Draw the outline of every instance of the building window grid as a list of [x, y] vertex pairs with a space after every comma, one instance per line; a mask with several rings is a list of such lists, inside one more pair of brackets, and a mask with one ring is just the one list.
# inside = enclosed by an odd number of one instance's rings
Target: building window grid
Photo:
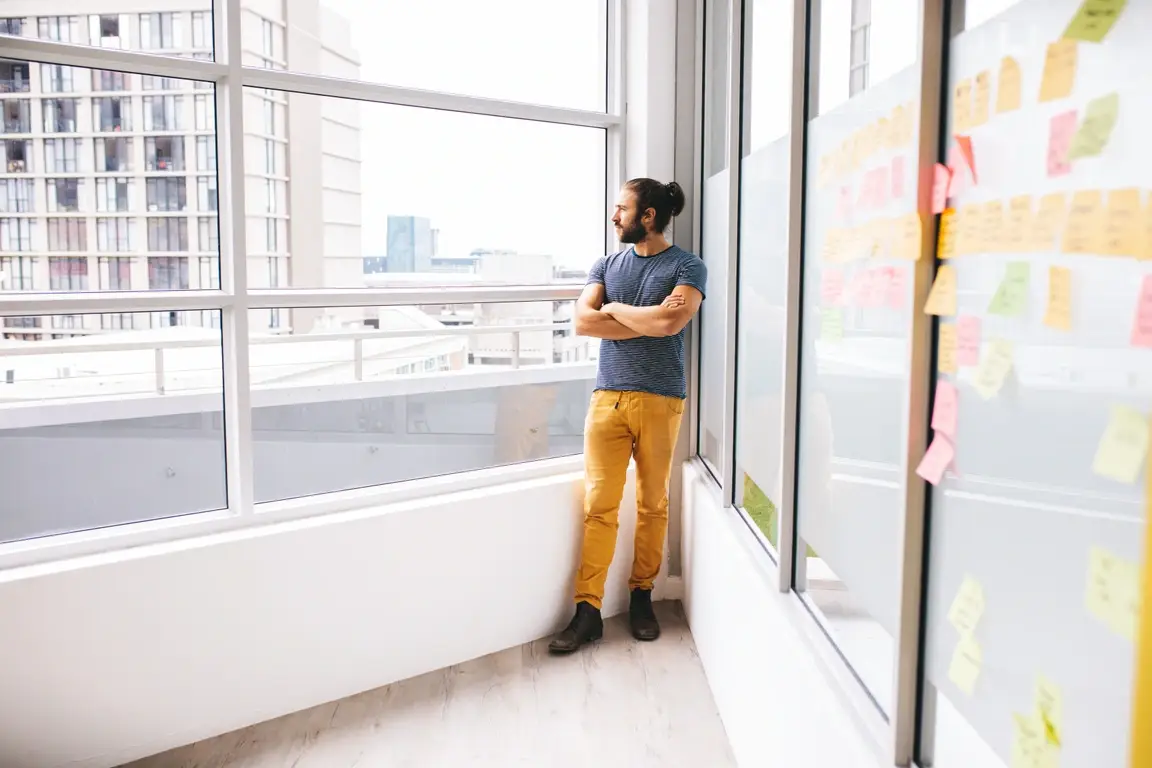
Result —
[[185, 131], [184, 104], [184, 96], [164, 95], [166, 96], [143, 96], [143, 131]]
[[132, 138], [97, 138], [94, 142], [96, 172], [124, 173], [133, 171], [132, 151], [133, 147]]
[[45, 173], [78, 173], [80, 169], [80, 158], [82, 151], [82, 141], [77, 139], [46, 139], [44, 143]]
[[20, 174], [33, 172], [34, 168], [32, 161], [32, 142], [28, 140], [4, 140], [5, 170], [10, 174]]
[[871, 0], [852, 0], [851, 36], [850, 43], [849, 97], [854, 96], [866, 90], [868, 85], [870, 54]]
[[197, 164], [197, 171], [217, 172], [217, 146], [215, 137], [200, 136], [196, 138]]
[[32, 133], [31, 108], [31, 99], [4, 99], [0, 105], [3, 112], [2, 130], [6, 134], [27, 134]]
[[127, 178], [97, 178], [96, 183], [96, 204], [98, 212], [126, 212], [132, 210], [132, 180]]
[[131, 90], [131, 75], [119, 72], [103, 70], [94, 70], [92, 73], [92, 85], [93, 91], [100, 92], [118, 92]]
[[148, 257], [149, 285], [149, 290], [185, 290], [189, 289], [188, 257]]
[[139, 18], [140, 28], [140, 45], [143, 50], [154, 50], [175, 49], [182, 46], [182, 31], [180, 21], [181, 14], [172, 12], [142, 13]]
[[49, 268], [50, 291], [83, 291], [88, 290], [88, 259], [84, 257], [50, 257], [48, 260]]
[[145, 162], [147, 171], [158, 171], [179, 172], [185, 170], [184, 151], [184, 136], [179, 136], [145, 137]]
[[101, 252], [134, 252], [135, 221], [129, 218], [121, 217], [105, 217], [96, 219], [97, 245], [97, 250]]
[[76, 91], [76, 71], [74, 67], [51, 64], [41, 64], [41, 91], [49, 93], [71, 93]]
[[54, 16], [52, 17], [40, 17], [37, 21], [38, 38], [60, 42], [78, 42], [79, 16]]
[[2, 18], [0, 21], [0, 35], [19, 36], [23, 36], [24, 24], [24, 18]]
[[31, 91], [30, 74], [30, 66], [27, 62], [9, 61], [0, 61], [0, 92], [7, 93], [27, 93]]
[[52, 252], [70, 252], [87, 250], [87, 220], [83, 218], [62, 218], [51, 218], [47, 219], [48, 245], [48, 250]]
[[149, 212], [171, 212], [187, 210], [187, 185], [186, 178], [150, 178], [146, 180], [146, 204]]
[[82, 192], [83, 184], [82, 180], [73, 178], [65, 179], [46, 179], [47, 199], [47, 210], [51, 213], [75, 213], [80, 211], [80, 199]]
[[131, 97], [98, 97], [92, 99], [93, 131], [99, 133], [111, 133], [131, 130]]
[[188, 236], [187, 219], [183, 217], [171, 217], [163, 218], [149, 217], [147, 221], [148, 241], [148, 250], [154, 252], [188, 252]]
[[27, 218], [2, 218], [0, 222], [0, 252], [28, 252], [32, 250], [32, 239], [35, 226], [35, 222]]
[[0, 183], [0, 212], [7, 213], [29, 213], [34, 211], [34, 182], [30, 179], [2, 179]]
[[130, 257], [99, 257], [98, 261], [99, 283], [101, 290], [112, 291], [126, 291], [131, 290], [131, 267], [132, 261]]
[[18, 291], [34, 291], [34, 270], [36, 258], [25, 256], [0, 256], [0, 270], [5, 278], [4, 285], [0, 286], [3, 290]]
[[45, 133], [77, 133], [78, 123], [77, 117], [79, 109], [79, 100], [74, 98], [50, 98], [42, 100], [43, 126]]
[[198, 210], [215, 212], [218, 211], [218, 199], [217, 180], [215, 176], [209, 177], [201, 177], [197, 179], [198, 197]]

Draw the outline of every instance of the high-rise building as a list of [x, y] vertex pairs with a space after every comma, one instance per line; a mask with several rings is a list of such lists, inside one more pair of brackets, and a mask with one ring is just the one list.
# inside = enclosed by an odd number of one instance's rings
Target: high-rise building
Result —
[[432, 260], [436, 253], [435, 230], [432, 229], [429, 219], [423, 217], [388, 215], [388, 228], [387, 271], [395, 273], [430, 272], [432, 268]]
[[[8, 60], [0, 61], [0, 139], [4, 160], [0, 173], [0, 291], [168, 290], [218, 288], [220, 276], [215, 95], [212, 83]], [[252, 287], [344, 287], [356, 285], [360, 269], [359, 105], [299, 95], [251, 88], [245, 90], [245, 181], [248, 279]], [[0, 34], [209, 59], [213, 57], [213, 18], [209, 1], [57, 0], [48, 17], [37, 0], [0, 0]], [[347, 22], [311, 0], [245, 0], [245, 65], [357, 78], [360, 66]], [[150, 316], [127, 314], [4, 319], [4, 336], [31, 339], [180, 324], [206, 325], [218, 323], [218, 313], [162, 312]], [[316, 319], [315, 310], [269, 311], [253, 321], [254, 328], [307, 330]], [[292, 210], [308, 211], [308, 222], [293, 219]]]

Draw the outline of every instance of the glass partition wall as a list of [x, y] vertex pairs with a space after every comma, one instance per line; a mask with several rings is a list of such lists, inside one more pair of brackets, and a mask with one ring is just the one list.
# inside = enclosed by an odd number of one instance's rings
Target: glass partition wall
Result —
[[730, 505], [778, 566], [780, 589], [792, 592], [819, 626], [893, 765], [950, 768], [1152, 765], [1152, 740], [1132, 724], [1152, 718], [1152, 630], [1138, 628], [1152, 588], [1146, 562], [1152, 360], [1152, 152], [1139, 137], [1149, 78], [1138, 52], [1152, 9], [1131, 3], [1091, 0], [708, 0], [703, 3], [702, 255], [717, 278], [701, 319], [699, 451]]

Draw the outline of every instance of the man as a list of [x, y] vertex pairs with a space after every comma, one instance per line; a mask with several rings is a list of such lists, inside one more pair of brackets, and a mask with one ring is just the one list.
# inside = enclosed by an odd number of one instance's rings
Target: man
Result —
[[704, 299], [707, 269], [698, 257], [670, 244], [663, 234], [672, 219], [684, 208], [684, 193], [676, 182], [666, 184], [650, 179], [633, 179], [623, 187], [612, 219], [620, 242], [631, 246], [597, 261], [576, 307], [576, 333], [602, 339], [597, 380], [585, 424], [585, 463], [584, 538], [575, 591], [576, 611], [571, 623], [548, 646], [553, 653], [570, 653], [603, 636], [601, 609], [606, 577], [615, 550], [619, 509], [630, 459], [636, 462], [638, 517], [636, 527], [629, 616], [632, 634], [639, 640], [655, 641], [661, 632], [652, 607], [651, 592], [662, 562], [668, 515], [668, 482], [686, 395], [684, 330]]

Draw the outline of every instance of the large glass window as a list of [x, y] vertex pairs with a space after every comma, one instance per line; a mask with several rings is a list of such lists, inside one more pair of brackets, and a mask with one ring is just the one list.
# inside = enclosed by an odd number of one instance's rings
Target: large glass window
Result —
[[10, 174], [21, 174], [33, 172], [34, 168], [32, 153], [32, 142], [25, 140], [6, 140], [2, 142], [4, 154], [5, 170]]
[[131, 130], [131, 99], [127, 97], [101, 97], [92, 100], [93, 118], [93, 131], [98, 132], [117, 132]]
[[0, 218], [0, 251], [11, 252], [32, 251], [32, 235], [35, 223], [31, 218]]
[[187, 183], [185, 178], [148, 178], [146, 182], [147, 207], [150, 212], [161, 211], [181, 211], [187, 207]]
[[97, 210], [101, 212], [125, 212], [131, 210], [132, 204], [133, 180], [126, 178], [97, 178], [96, 183], [96, 200]]
[[50, 291], [84, 291], [88, 289], [88, 259], [83, 257], [76, 258], [48, 258], [50, 283]]
[[183, 13], [160, 12], [140, 14], [139, 18], [140, 30], [140, 44], [142, 49], [149, 50], [175, 49], [183, 47]]
[[44, 92], [59, 93], [70, 93], [77, 90], [77, 69], [72, 67], [57, 65], [41, 64], [41, 88]]
[[45, 171], [49, 173], [78, 173], [82, 167], [81, 159], [82, 147], [82, 139], [46, 139], [44, 143]]
[[87, 251], [87, 220], [82, 218], [49, 218], [47, 222], [48, 236], [48, 250], [53, 252], [74, 251]]
[[51, 99], [44, 99], [41, 104], [43, 113], [43, 125], [45, 133], [76, 133], [78, 126], [77, 117], [79, 105], [79, 99], [68, 99], [55, 98]]
[[145, 131], [175, 131], [184, 130], [184, 98], [180, 96], [145, 96], [143, 100], [144, 110], [144, 121], [143, 126]]
[[7, 93], [22, 93], [29, 92], [31, 88], [28, 63], [4, 60], [0, 60], [0, 92]]
[[184, 147], [184, 136], [179, 136], [145, 137], [145, 169], [151, 171], [164, 171], [177, 172], [185, 170]]
[[98, 138], [94, 140], [96, 172], [108, 172], [121, 173], [133, 170], [133, 140], [128, 138]]
[[[34, 291], [34, 266], [35, 258], [27, 257], [0, 256], [0, 274], [3, 278], [0, 289], [7, 291]], [[0, 233], [3, 233], [5, 220], [0, 219]]]
[[82, 180], [70, 178], [68, 179], [46, 179], [47, 195], [47, 208], [50, 213], [73, 212], [79, 212], [83, 185]]
[[130, 252], [135, 250], [135, 220], [128, 218], [119, 217], [115, 218], [96, 218], [97, 249], [102, 252]]
[[0, 99], [0, 108], [3, 112], [3, 132], [7, 134], [16, 134], [31, 133], [31, 101], [27, 99], [13, 99]]
[[60, 42], [80, 42], [79, 27], [79, 16], [52, 16], [50, 17], [40, 17], [37, 21], [37, 32], [39, 38]]
[[188, 244], [187, 219], [182, 217], [154, 218], [147, 218], [148, 246], [149, 251], [188, 251]]
[[189, 289], [188, 257], [150, 257], [148, 261], [149, 279], [149, 288], [153, 290], [184, 290]]
[[26, 213], [34, 210], [34, 182], [30, 179], [5, 179], [0, 181], [0, 212], [7, 213]]

